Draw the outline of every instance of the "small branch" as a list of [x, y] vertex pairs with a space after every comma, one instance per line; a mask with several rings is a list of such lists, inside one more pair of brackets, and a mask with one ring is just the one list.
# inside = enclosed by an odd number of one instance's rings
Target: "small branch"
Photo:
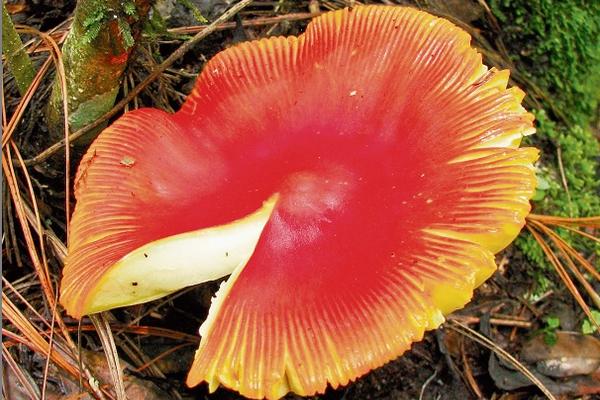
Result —
[[[314, 13], [293, 13], [271, 17], [264, 17], [241, 21], [244, 28], [251, 27], [255, 27], [279, 23], [286, 21], [286, 22], [299, 21], [313, 18], [321, 14], [320, 12]], [[173, 28], [168, 30], [170, 33], [179, 34], [190, 34], [204, 31], [209, 27], [205, 25], [198, 25], [194, 26], [190, 26]], [[214, 31], [218, 31], [230, 29], [235, 29], [238, 25], [234, 22], [226, 22], [218, 25]]]
[[[533, 326], [531, 322], [519, 319], [497, 318], [490, 318], [489, 320], [490, 324], [500, 326], [516, 327], [521, 328], [529, 329]], [[467, 325], [476, 324], [480, 323], [480, 318], [475, 316], [461, 315], [457, 315], [449, 317], [447, 319], [460, 322]]]

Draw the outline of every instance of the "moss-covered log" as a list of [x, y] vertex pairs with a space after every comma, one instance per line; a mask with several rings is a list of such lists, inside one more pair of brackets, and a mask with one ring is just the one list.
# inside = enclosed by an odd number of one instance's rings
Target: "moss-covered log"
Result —
[[[66, 76], [70, 129], [76, 130], [92, 122], [111, 108], [114, 104], [127, 63], [150, 7], [150, 0], [78, 0], [72, 28], [63, 46], [63, 59]], [[51, 134], [57, 139], [62, 136], [62, 92], [57, 78], [54, 86], [48, 110], [48, 120]], [[89, 137], [82, 142], [92, 140], [94, 132]]]

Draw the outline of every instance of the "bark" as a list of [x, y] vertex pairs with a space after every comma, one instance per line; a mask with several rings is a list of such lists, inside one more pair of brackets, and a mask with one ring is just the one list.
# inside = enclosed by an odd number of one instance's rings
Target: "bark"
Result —
[[[76, 130], [92, 122], [109, 110], [114, 104], [128, 60], [148, 13], [150, 6], [150, 0], [79, 0], [75, 12], [72, 28], [62, 48], [63, 61], [66, 75], [70, 130]], [[58, 79], [56, 79], [48, 108], [48, 122], [53, 139], [58, 140], [63, 136], [62, 93]], [[97, 129], [79, 142], [85, 144], [90, 142], [98, 132]]]

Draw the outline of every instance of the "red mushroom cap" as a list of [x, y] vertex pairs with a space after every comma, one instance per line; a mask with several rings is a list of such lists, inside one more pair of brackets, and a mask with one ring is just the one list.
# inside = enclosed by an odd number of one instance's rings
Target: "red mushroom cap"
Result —
[[463, 306], [478, 286], [495, 271], [494, 254], [509, 244], [522, 228], [535, 185], [533, 166], [538, 150], [518, 147], [522, 136], [533, 132], [533, 117], [520, 106], [524, 93], [517, 88], [507, 89], [508, 71], [488, 70], [470, 44], [469, 35], [446, 20], [409, 8], [369, 6], [327, 13], [315, 19], [299, 37], [273, 38], [241, 44], [221, 52], [207, 64], [182, 109], [173, 116], [150, 108], [127, 113], [98, 137], [82, 161], [76, 180], [77, 204], [71, 226], [70, 252], [64, 271], [61, 302], [73, 316], [150, 300], [185, 286], [233, 273], [221, 289], [201, 330], [202, 340], [187, 381], [192, 386], [206, 380], [213, 391], [220, 383], [253, 398], [277, 398], [290, 391], [307, 395], [345, 383], [396, 357], [445, 319], [443, 315]]

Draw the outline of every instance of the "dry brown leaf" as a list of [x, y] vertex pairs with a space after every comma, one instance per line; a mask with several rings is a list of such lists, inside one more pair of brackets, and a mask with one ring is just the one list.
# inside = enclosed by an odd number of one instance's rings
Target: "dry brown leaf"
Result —
[[600, 366], [600, 340], [590, 335], [584, 335], [574, 332], [556, 332], [557, 341], [552, 347], [545, 343], [543, 335], [537, 336], [527, 343], [525, 345], [521, 353], [522, 360], [528, 363], [536, 365], [537, 370], [547, 376], [556, 377], [566, 377], [578, 375], [587, 375], [596, 371]]

